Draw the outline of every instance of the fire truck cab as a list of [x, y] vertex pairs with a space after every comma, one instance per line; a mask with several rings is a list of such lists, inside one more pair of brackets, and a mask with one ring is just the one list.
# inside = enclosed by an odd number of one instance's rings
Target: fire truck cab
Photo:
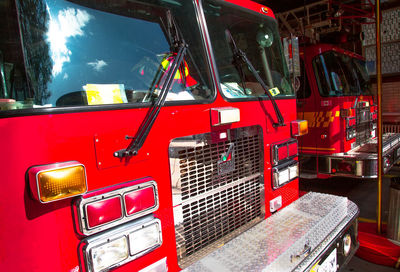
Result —
[[[361, 56], [330, 44], [315, 44], [313, 45], [300, 46], [300, 50], [302, 75], [300, 79], [301, 86], [297, 94], [297, 101], [298, 117], [308, 120], [309, 133], [299, 139], [300, 165], [302, 177], [309, 178], [326, 178], [334, 176], [344, 176], [360, 178], [377, 178], [377, 172], [377, 109], [371, 87], [370, 81], [365, 62]], [[388, 171], [400, 158], [400, 133], [388, 133], [383, 135], [383, 152], [384, 172]]]
[[65, 271], [69, 272], [138, 271], [144, 272], [189, 271], [336, 271], [347, 263], [358, 247], [356, 218], [359, 208], [345, 197], [314, 193], [299, 197], [297, 136], [305, 133], [304, 122], [297, 120], [295, 93], [291, 85], [273, 12], [267, 7], [250, 1], [178, 0], [6, 0], [1, 2], [0, 73], [0, 142], [1, 146], [0, 167], [2, 189], [0, 193], [0, 271]]

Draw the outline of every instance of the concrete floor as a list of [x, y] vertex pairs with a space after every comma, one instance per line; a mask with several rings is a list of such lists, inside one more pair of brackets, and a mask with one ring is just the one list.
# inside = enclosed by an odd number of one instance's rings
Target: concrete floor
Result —
[[[377, 184], [376, 179], [370, 180], [357, 179], [339, 178], [331, 178], [333, 179], [321, 180], [300, 180], [300, 189], [304, 191], [310, 191], [334, 194], [347, 197], [358, 205], [360, 209], [360, 218], [376, 220], [377, 210]], [[343, 270], [345, 272], [389, 272], [400, 271], [400, 270], [393, 268], [374, 264], [359, 258], [355, 256]], [[400, 176], [400, 167], [396, 166], [383, 178], [382, 185], [382, 220], [387, 222], [388, 213], [390, 178], [394, 176]]]

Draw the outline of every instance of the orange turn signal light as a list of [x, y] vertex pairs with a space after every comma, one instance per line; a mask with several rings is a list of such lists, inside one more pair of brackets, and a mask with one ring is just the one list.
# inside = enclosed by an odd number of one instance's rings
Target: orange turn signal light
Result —
[[36, 166], [33, 167], [28, 170], [30, 185], [33, 197], [40, 202], [45, 203], [68, 198], [82, 194], [87, 191], [87, 185], [85, 167], [81, 164], [77, 162], [65, 162], [63, 163], [57, 163], [48, 165]]
[[300, 136], [304, 135], [308, 133], [308, 121], [306, 120], [296, 120], [291, 122], [291, 132], [292, 136]]
[[349, 117], [354, 116], [354, 112], [355, 113], [353, 109], [352, 108], [349, 108], [345, 109], [341, 109], [340, 112], [341, 117], [346, 118], [344, 117]]

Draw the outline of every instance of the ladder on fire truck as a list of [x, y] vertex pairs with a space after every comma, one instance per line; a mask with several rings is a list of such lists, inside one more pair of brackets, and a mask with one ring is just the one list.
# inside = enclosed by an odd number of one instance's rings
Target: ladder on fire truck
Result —
[[344, 1], [324, 0], [304, 5], [304, 6], [276, 14], [280, 32], [283, 37], [292, 35], [305, 37], [312, 43], [318, 42], [320, 40], [320, 36], [331, 33], [343, 32], [348, 33], [352, 32], [350, 25], [366, 23], [371, 23], [372, 20], [364, 20], [367, 18], [374, 18], [374, 4], [369, 0], [360, 1], [356, 3], [353, 1]]

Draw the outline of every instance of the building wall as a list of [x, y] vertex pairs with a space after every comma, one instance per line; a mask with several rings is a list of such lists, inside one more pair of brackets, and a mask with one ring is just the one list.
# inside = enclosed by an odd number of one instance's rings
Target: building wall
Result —
[[[400, 75], [395, 77], [382, 78], [382, 107], [383, 123], [395, 123], [400, 125]], [[373, 84], [373, 88], [376, 92], [376, 83]]]

